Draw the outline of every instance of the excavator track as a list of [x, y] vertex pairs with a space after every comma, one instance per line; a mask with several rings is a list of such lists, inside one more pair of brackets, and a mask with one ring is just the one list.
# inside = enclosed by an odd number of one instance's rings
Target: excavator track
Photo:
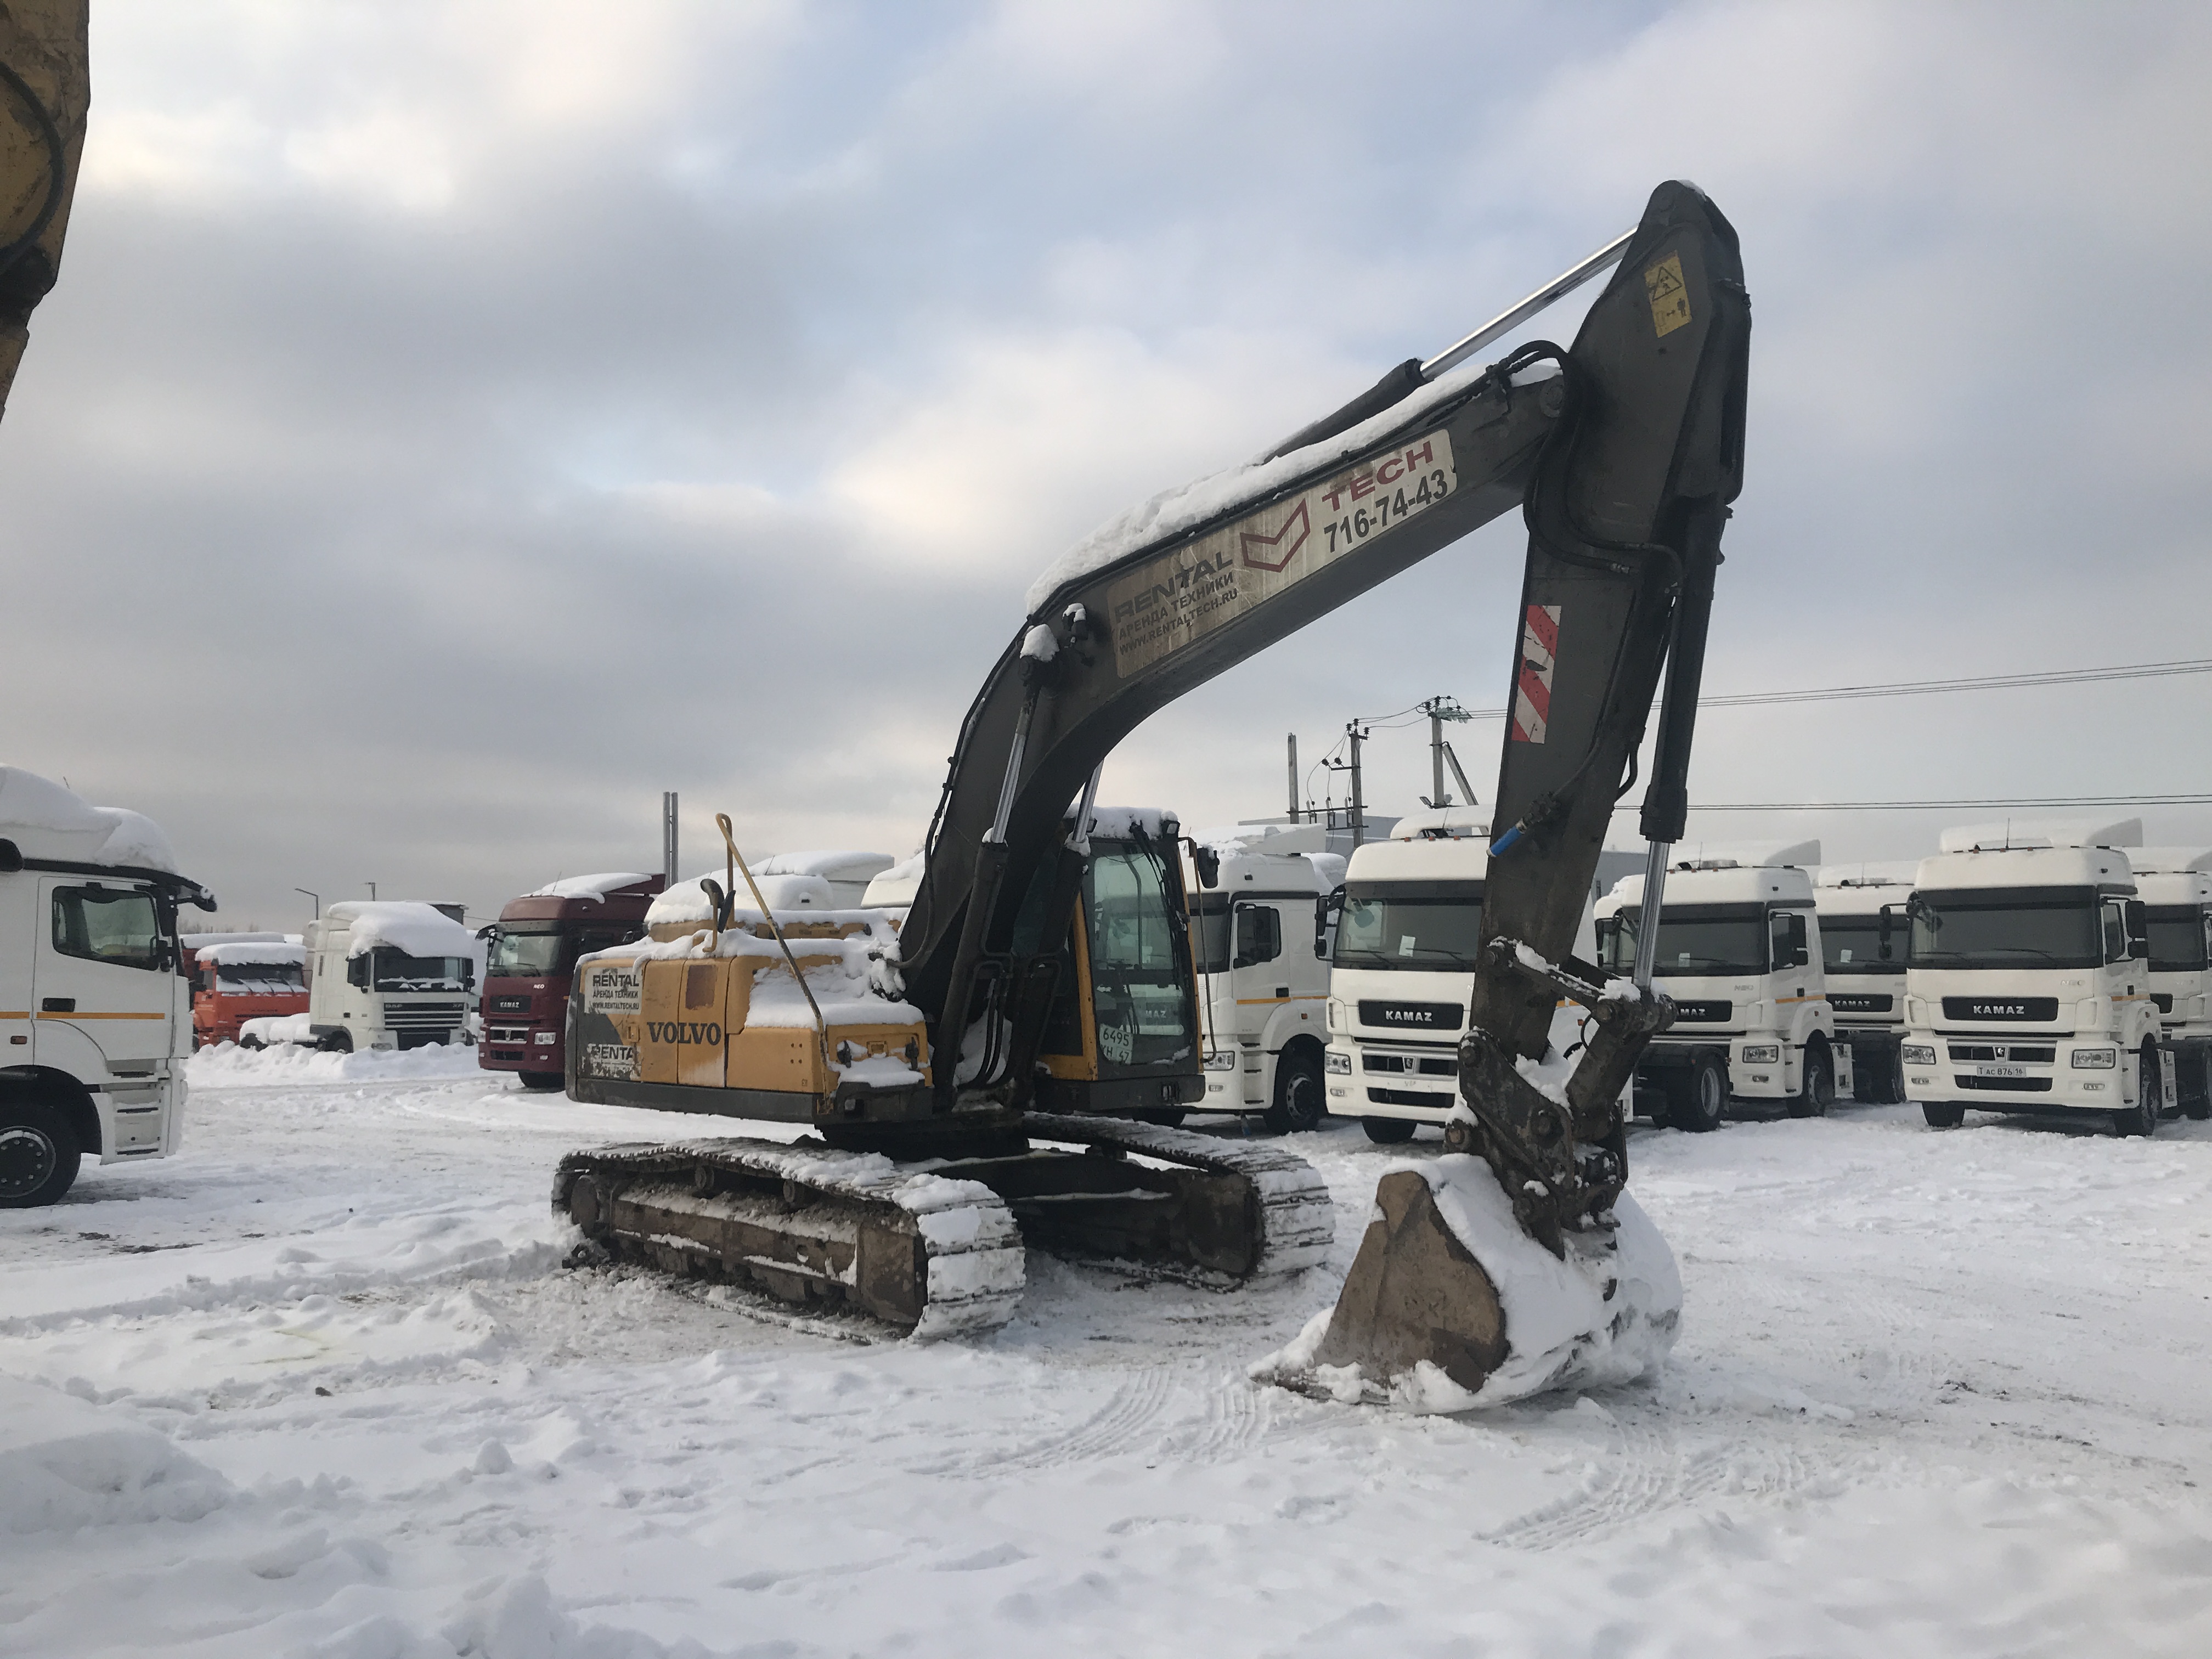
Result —
[[619, 1145], [567, 1155], [557, 1168], [552, 1207], [611, 1254], [675, 1274], [749, 1285], [797, 1304], [866, 1314], [906, 1334], [925, 1339], [979, 1335], [1006, 1324], [1020, 1300], [1024, 1280], [1024, 1243], [1010, 1209], [987, 1187], [895, 1164], [883, 1155], [735, 1138], [677, 1143]]
[[1285, 1276], [1320, 1262], [1334, 1238], [1333, 1200], [1316, 1170], [1294, 1155], [1123, 1120], [1030, 1114], [1022, 1120], [1027, 1135], [1082, 1152], [1032, 1148], [990, 1156], [899, 1164], [878, 1153], [736, 1139], [610, 1146], [566, 1156], [554, 1180], [552, 1207], [612, 1255], [674, 1274], [738, 1284], [811, 1309], [860, 1313], [917, 1339], [980, 1336], [1007, 1322], [1024, 1293], [1025, 1243], [1080, 1258], [1111, 1260], [1199, 1283], [1228, 1285]]

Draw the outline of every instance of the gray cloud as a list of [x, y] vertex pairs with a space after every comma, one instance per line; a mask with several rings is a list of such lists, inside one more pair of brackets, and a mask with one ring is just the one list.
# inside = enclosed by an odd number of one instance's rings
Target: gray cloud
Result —
[[[1249, 454], [1411, 353], [1431, 349], [1632, 219], [1659, 177], [1697, 178], [1742, 230], [1757, 314], [1751, 481], [1731, 532], [1709, 678], [1730, 690], [2201, 654], [2205, 404], [2206, 26], [2195, 10], [1751, 6], [1128, 6], [337, 5], [291, 13], [105, 3], [96, 16], [94, 138], [67, 257], [0, 434], [0, 543], [17, 621], [0, 682], [19, 720], [9, 758], [156, 816], [241, 919], [296, 916], [292, 885], [498, 902], [556, 873], [653, 861], [659, 789], [684, 791], [693, 849], [722, 807], [752, 846], [913, 844], [933, 805], [955, 725], [1037, 568], [1126, 501]], [[1284, 731], [1316, 757], [1345, 721], [1449, 690], [1476, 707], [1501, 702], [1521, 547], [1501, 523], [1163, 712], [1115, 756], [1108, 789], [1210, 823], [1279, 810]], [[1694, 792], [1709, 799], [1962, 796], [2198, 787], [2212, 685], [2185, 681], [1709, 715]], [[1711, 818], [1709, 833], [1823, 833], [1838, 855], [1912, 854], [1942, 817]], [[1427, 784], [1412, 732], [1374, 744], [1370, 799], [1396, 811]], [[1475, 727], [1460, 749], [1486, 793], [1496, 730]], [[2153, 832], [2212, 839], [2212, 812], [2175, 810]]]

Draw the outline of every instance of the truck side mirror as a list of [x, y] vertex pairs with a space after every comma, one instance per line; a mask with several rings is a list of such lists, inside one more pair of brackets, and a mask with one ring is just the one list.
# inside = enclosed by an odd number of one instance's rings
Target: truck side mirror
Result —
[[1212, 890], [1218, 885], [1220, 860], [1218, 849], [1213, 847], [1194, 842], [1190, 843], [1192, 859], [1203, 889]]
[[1339, 924], [1345, 902], [1345, 889], [1340, 884], [1329, 894], [1316, 900], [1314, 945], [1316, 957], [1324, 958], [1330, 955], [1331, 931]]
[[2148, 937], [2147, 908], [2144, 900], [2132, 899], [2124, 902], [2130, 957], [2147, 959], [2150, 955]]
[[1893, 905], [1884, 904], [1880, 908], [1878, 931], [1878, 951], [1881, 961], [1893, 960], [1892, 945], [1893, 933]]
[[1807, 919], [1802, 913], [1791, 913], [1788, 918], [1788, 941], [1790, 951], [1790, 966], [1807, 966], [1810, 961]]
[[23, 869], [23, 859], [19, 846], [10, 839], [0, 838], [0, 873], [18, 873]]

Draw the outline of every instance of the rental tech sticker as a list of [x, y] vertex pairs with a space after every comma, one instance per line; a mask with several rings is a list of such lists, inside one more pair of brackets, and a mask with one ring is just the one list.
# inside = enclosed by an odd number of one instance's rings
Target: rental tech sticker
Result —
[[1107, 589], [1118, 674], [1125, 679], [1284, 591], [1287, 587], [1447, 498], [1457, 485], [1448, 431], [1439, 428], [1194, 541], [1121, 578]]

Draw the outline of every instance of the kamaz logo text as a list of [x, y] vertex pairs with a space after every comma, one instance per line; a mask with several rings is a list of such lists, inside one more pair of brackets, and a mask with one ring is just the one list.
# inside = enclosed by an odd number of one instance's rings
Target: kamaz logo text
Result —
[[718, 1022], [647, 1021], [647, 1027], [648, 1042], [657, 1043], [720, 1047], [725, 1041], [725, 1030]]
[[2022, 1003], [1976, 1002], [1971, 1006], [1976, 1013], [2018, 1017], [2026, 1017], [2029, 1012]]

